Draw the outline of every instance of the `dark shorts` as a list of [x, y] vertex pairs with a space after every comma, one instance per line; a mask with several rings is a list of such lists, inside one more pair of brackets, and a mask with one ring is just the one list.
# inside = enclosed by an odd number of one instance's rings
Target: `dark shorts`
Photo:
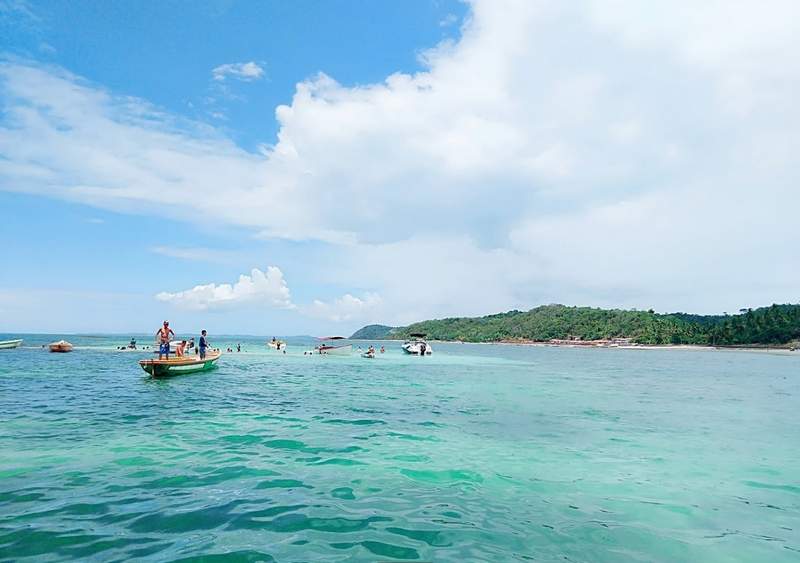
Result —
[[170, 346], [169, 343], [161, 343], [159, 349], [159, 354], [164, 354], [169, 355], [170, 350]]
[[204, 359], [206, 355], [206, 347], [200, 347], [199, 350], [200, 359]]

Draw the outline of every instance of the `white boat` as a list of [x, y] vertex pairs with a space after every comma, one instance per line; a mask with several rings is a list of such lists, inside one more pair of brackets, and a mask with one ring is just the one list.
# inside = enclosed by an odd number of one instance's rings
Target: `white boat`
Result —
[[71, 352], [73, 349], [73, 345], [65, 340], [59, 340], [61, 341], [54, 342], [49, 344], [49, 351], [52, 352], [62, 353]]
[[407, 340], [401, 347], [405, 353], [413, 355], [432, 355], [432, 348], [424, 339], [426, 335], [421, 333], [411, 333], [411, 339]]
[[22, 339], [15, 339], [17, 340], [12, 340], [0, 341], [0, 349], [11, 349], [19, 347], [23, 341]]
[[[316, 348], [316, 352], [323, 355], [351, 355], [353, 349], [352, 344], [335, 345], [333, 344], [321, 344]], [[337, 336], [325, 337], [319, 338], [319, 340], [328, 341], [345, 340], [345, 337]]]
[[336, 355], [352, 355], [352, 344], [348, 344], [346, 345], [335, 346], [331, 345], [320, 345], [317, 349], [318, 354]]
[[274, 338], [266, 344], [270, 348], [278, 351], [285, 350], [287, 344], [283, 341]]

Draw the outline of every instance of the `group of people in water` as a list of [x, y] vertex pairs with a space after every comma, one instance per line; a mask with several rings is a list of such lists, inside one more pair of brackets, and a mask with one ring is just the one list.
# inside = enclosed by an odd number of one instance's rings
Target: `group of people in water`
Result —
[[[199, 342], [196, 348], [194, 336], [189, 340], [181, 340], [174, 348], [174, 352], [177, 357], [182, 357], [188, 352], [196, 349], [195, 353], [199, 355], [200, 359], [204, 359], [210, 346], [207, 337], [207, 331], [203, 329], [199, 338]], [[175, 336], [174, 331], [170, 328], [169, 321], [165, 320], [162, 325], [156, 332], [156, 340], [159, 352], [159, 360], [165, 359], [169, 360], [171, 349], [171, 344]], [[284, 342], [280, 341], [273, 337], [273, 343], [278, 350], [286, 354], [286, 346]], [[136, 350], [137, 346], [136, 339], [132, 337], [130, 343], [126, 346], [118, 347], [119, 351], [127, 349]], [[374, 346], [370, 345], [364, 355], [374, 356], [377, 352]], [[237, 343], [235, 351], [242, 352], [241, 343]], [[226, 352], [230, 353], [234, 352], [233, 347], [227, 347]], [[379, 350], [381, 354], [385, 353], [385, 347], [381, 346]], [[150, 349], [147, 345], [140, 349]], [[304, 352], [304, 355], [309, 354], [314, 352]], [[357, 350], [362, 351], [360, 345]]]

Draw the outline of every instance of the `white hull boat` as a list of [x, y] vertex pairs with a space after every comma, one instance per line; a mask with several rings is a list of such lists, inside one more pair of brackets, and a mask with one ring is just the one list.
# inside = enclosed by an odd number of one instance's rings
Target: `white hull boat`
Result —
[[12, 340], [0, 341], [0, 349], [11, 349], [19, 347], [23, 341], [22, 339], [15, 339], [17, 340]]
[[411, 334], [412, 339], [405, 342], [401, 347], [405, 353], [413, 355], [432, 355], [432, 347], [423, 339], [425, 335], [423, 334]]
[[348, 344], [346, 345], [337, 346], [323, 345], [319, 346], [317, 350], [319, 354], [328, 355], [352, 355], [352, 344]]

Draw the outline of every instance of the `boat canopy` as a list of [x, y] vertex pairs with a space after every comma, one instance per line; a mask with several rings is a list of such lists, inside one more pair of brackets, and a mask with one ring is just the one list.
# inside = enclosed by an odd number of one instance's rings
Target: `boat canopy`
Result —
[[410, 337], [417, 338], [423, 338], [427, 336], [425, 333], [410, 333]]
[[343, 336], [327, 336], [325, 337], [317, 337], [317, 340], [343, 340], [347, 338]]

